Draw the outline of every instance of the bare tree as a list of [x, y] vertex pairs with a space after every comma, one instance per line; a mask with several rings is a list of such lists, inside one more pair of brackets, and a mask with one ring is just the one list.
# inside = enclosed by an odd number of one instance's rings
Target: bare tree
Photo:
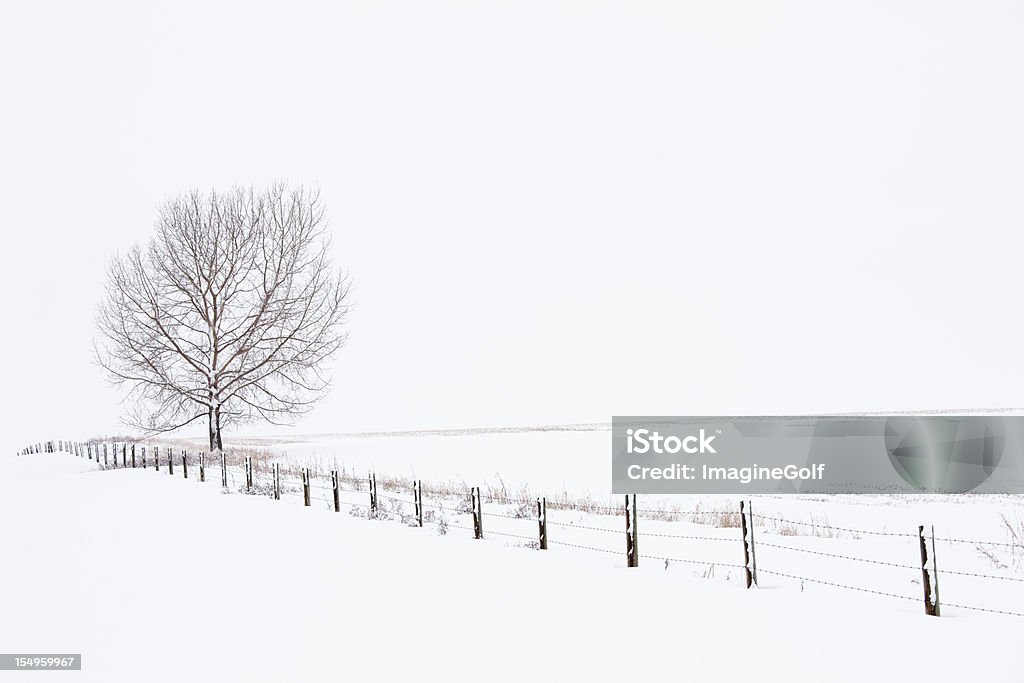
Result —
[[331, 385], [324, 364], [346, 341], [344, 327], [349, 311], [349, 279], [331, 264], [324, 208], [318, 193], [277, 184], [262, 190], [236, 188], [225, 194], [192, 192], [167, 202], [160, 208], [155, 234], [144, 249], [136, 244], [128, 253], [111, 260], [106, 294], [97, 316], [96, 359], [116, 385], [129, 387], [124, 402], [130, 407], [125, 423], [151, 433], [170, 431], [204, 418], [208, 421], [210, 450], [223, 449], [222, 426], [261, 419], [276, 424], [289, 423], [312, 407]]

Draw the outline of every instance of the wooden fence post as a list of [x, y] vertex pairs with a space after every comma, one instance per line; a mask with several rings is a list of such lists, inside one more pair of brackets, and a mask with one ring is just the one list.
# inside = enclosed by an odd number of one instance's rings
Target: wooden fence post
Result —
[[279, 463], [272, 463], [273, 478], [274, 500], [280, 500], [280, 467]]
[[173, 476], [173, 447], [167, 447], [167, 456], [168, 474]]
[[471, 490], [471, 499], [473, 511], [474, 539], [483, 539], [482, 508], [482, 501], [479, 487], [473, 487]]
[[136, 444], [133, 443], [131, 449], [131, 456], [132, 468], [136, 468]]
[[334, 511], [336, 512], [340, 512], [340, 479], [338, 470], [332, 470], [331, 475], [333, 493]]
[[199, 472], [200, 482], [203, 483], [205, 482], [205, 452], [199, 452]]
[[141, 448], [141, 465], [143, 469], [147, 468], [146, 446], [144, 444]]
[[222, 479], [222, 487], [226, 489], [228, 485], [227, 475], [226, 456], [222, 450], [220, 453], [220, 463]]
[[308, 507], [311, 503], [310, 490], [310, 471], [308, 467], [302, 469], [302, 477], [304, 501], [304, 505]]
[[160, 449], [159, 446], [154, 446], [154, 458], [155, 470], [159, 473], [159, 453]]
[[247, 493], [251, 492], [252, 484], [252, 465], [251, 456], [245, 456], [244, 461], [245, 483]]
[[418, 527], [423, 527], [423, 511], [422, 488], [421, 480], [416, 480], [413, 485], [414, 505], [415, 513]]
[[931, 525], [931, 532], [932, 565], [933, 579], [933, 587], [935, 598], [935, 616], [941, 616], [939, 589], [939, 581], [937, 569], [937, 560], [934, 525]]
[[638, 567], [639, 563], [637, 525], [637, 510], [636, 495], [632, 494], [632, 510], [630, 503], [630, 495], [626, 494], [625, 498], [626, 536], [627, 567]]
[[743, 558], [745, 585], [747, 589], [751, 588], [752, 584], [751, 556], [749, 538], [748, 518], [746, 513], [744, 501], [740, 501], [741, 529], [743, 545]]
[[546, 514], [546, 498], [542, 497], [537, 499], [537, 515], [539, 535], [539, 549], [544, 550], [548, 549], [547, 523]]
[[758, 585], [756, 556], [755, 529], [754, 514], [752, 510], [752, 501], [747, 500], [747, 511], [749, 535], [751, 562], [751, 571], [752, 581], [754, 586]]
[[122, 466], [127, 468], [127, 443], [124, 443], [122, 450]]
[[108, 461], [107, 444], [105, 443], [103, 445], [103, 449], [104, 467], [108, 466]]
[[371, 513], [376, 514], [378, 507], [377, 491], [375, 473], [370, 472], [369, 481], [370, 505]]
[[183, 478], [186, 479], [188, 478], [187, 467], [187, 449], [182, 449], [182, 462]]
[[932, 527], [932, 554], [930, 558], [928, 552], [923, 525], [918, 525], [918, 535], [921, 559], [922, 577], [922, 583], [924, 598], [925, 614], [932, 616], [940, 616], [940, 609], [938, 593], [937, 569], [934, 552], [934, 527]]
[[90, 443], [88, 446], [88, 458], [89, 460], [93, 460], [93, 444]]

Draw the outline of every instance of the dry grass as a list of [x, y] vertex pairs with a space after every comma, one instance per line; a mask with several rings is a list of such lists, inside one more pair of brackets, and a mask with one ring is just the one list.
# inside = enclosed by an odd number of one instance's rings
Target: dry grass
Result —
[[809, 521], [798, 523], [794, 521], [778, 520], [771, 518], [761, 518], [761, 526], [782, 536], [810, 536], [822, 538], [860, 538], [857, 534], [834, 528], [830, 523], [826, 513], [817, 514], [812, 512], [809, 516]]
[[[252, 457], [254, 475], [259, 485], [270, 478], [273, 462], [279, 462], [282, 480], [301, 480], [304, 468], [322, 486], [329, 481], [331, 472], [337, 471], [343, 487], [350, 490], [368, 491], [369, 474], [350, 470], [336, 460], [313, 456], [302, 459], [288, 459], [268, 448], [242, 445], [226, 449], [225, 456], [229, 467], [241, 467], [246, 457]], [[518, 517], [531, 518], [536, 514], [537, 499], [544, 495], [548, 509], [599, 515], [620, 515], [625, 507], [621, 496], [609, 496], [599, 500], [590, 494], [571, 494], [566, 490], [541, 494], [524, 485], [510, 491], [501, 476], [496, 474], [496, 483], [480, 486], [484, 502], [514, 507], [510, 513]], [[692, 508], [658, 499], [639, 511], [644, 519], [670, 522], [683, 521], [720, 528], [737, 528], [742, 525], [738, 505], [729, 502], [711, 503], [700, 501]], [[755, 514], [754, 524], [782, 536], [813, 536], [822, 538], [859, 537], [854, 534], [833, 528], [826, 514], [811, 513], [808, 520], [785, 521]], [[470, 486], [463, 479], [443, 481], [421, 481], [424, 497], [455, 499], [457, 508], [468, 507]], [[203, 450], [203, 443], [194, 439], [150, 439], [134, 443], [146, 446], [150, 454], [154, 446], [160, 446], [162, 454], [170, 446], [178, 454], [188, 451], [190, 466], [194, 466], [194, 456]], [[413, 476], [376, 473], [377, 491], [401, 494], [411, 498], [415, 480]], [[1024, 521], [1018, 519], [1011, 521], [1004, 516], [1004, 524], [1014, 543], [1024, 543]], [[1010, 561], [1017, 567], [1024, 567], [1024, 550], [1019, 549], [1007, 560], [992, 553], [991, 549], [978, 549], [995, 563]], [[97, 442], [132, 443], [132, 437], [119, 436], [93, 440]], [[208, 473], [216, 464], [207, 462]], [[291, 486], [288, 482], [282, 481], [282, 486]]]
[[995, 568], [1002, 569], [1013, 569], [1019, 572], [1024, 570], [1024, 519], [1017, 515], [1012, 519], [1005, 514], [1000, 514], [1008, 546], [978, 544], [976, 548], [980, 555], [990, 561]]
[[705, 506], [699, 501], [693, 511], [688, 514], [688, 519], [694, 523], [724, 528], [739, 528], [741, 525], [741, 517], [739, 511], [732, 507], [726, 507], [722, 505], [714, 506]]

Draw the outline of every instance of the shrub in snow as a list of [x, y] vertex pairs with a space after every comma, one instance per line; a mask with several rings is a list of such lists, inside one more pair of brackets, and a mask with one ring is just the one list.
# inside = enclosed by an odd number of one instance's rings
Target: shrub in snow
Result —
[[362, 519], [379, 520], [386, 520], [391, 519], [391, 514], [378, 507], [377, 511], [369, 508], [357, 506], [353, 506], [350, 510], [351, 515]]
[[537, 507], [535, 503], [529, 502], [522, 502], [513, 510], [512, 514], [515, 518], [522, 519], [532, 519], [536, 517], [537, 513]]
[[247, 490], [243, 483], [239, 488], [237, 492], [242, 494], [255, 495], [262, 495], [270, 497], [273, 497], [274, 493], [274, 489], [272, 484], [255, 484]]
[[367, 512], [367, 519], [376, 520], [388, 520], [392, 519], [392, 514], [384, 509], [379, 505], [376, 510], [370, 509]]
[[978, 553], [998, 569], [1013, 569], [1019, 572], [1024, 571], [1024, 520], [1018, 516], [1012, 519], [1001, 513], [1003, 525], [1010, 546], [980, 544], [975, 547]]

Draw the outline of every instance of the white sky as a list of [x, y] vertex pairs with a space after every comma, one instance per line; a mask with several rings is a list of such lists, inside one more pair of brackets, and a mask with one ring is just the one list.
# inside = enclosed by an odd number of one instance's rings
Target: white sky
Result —
[[1020, 2], [624, 2], [367, 0], [323, 3], [4, 3], [0, 15], [0, 187], [3, 194], [4, 432], [13, 445], [50, 436], [82, 437], [118, 428], [118, 397], [91, 363], [92, 320], [110, 255], [149, 235], [157, 203], [184, 190], [283, 180], [320, 183], [330, 211], [338, 258], [357, 282], [350, 343], [337, 360], [335, 391], [298, 429], [303, 432], [602, 421], [614, 414], [718, 414], [1021, 406], [1021, 232], [1024, 206], [1024, 11]]

